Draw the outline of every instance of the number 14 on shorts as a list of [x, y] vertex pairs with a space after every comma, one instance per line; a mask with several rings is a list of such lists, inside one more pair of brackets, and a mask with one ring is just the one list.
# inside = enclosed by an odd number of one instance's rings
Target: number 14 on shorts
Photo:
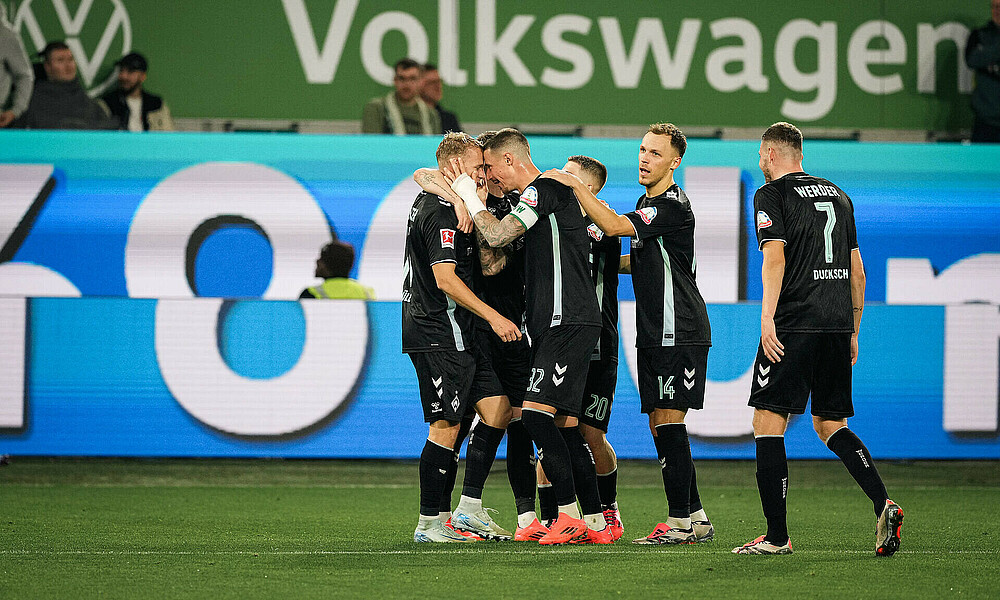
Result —
[[662, 375], [658, 376], [659, 400], [666, 398], [673, 400], [675, 391], [672, 383], [674, 379], [673, 375], [667, 377], [666, 382]]

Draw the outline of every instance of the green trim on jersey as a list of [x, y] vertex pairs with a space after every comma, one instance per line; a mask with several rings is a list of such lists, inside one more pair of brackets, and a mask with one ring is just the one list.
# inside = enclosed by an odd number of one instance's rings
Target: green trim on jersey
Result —
[[667, 347], [671, 347], [675, 345], [675, 319], [672, 275], [671, 264], [668, 254], [664, 246], [662, 237], [657, 237], [657, 243], [660, 249], [664, 264], [663, 326], [661, 346]]
[[446, 312], [451, 325], [455, 344], [457, 351], [464, 351], [465, 349], [461, 329], [455, 317], [455, 313], [457, 305], [450, 296], [446, 296], [447, 300], [447, 308]]
[[550, 322], [550, 327], [560, 325], [562, 321], [562, 297], [563, 291], [559, 229], [555, 213], [550, 213], [549, 218], [552, 234], [553, 260], [553, 309], [552, 318]]

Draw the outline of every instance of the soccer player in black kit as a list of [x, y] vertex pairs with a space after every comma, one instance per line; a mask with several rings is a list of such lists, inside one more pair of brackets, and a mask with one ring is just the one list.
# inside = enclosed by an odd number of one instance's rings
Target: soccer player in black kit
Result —
[[[477, 373], [472, 390], [473, 400], [502, 395], [511, 404], [512, 414], [507, 430], [507, 471], [516, 506], [518, 523], [514, 539], [518, 541], [537, 541], [548, 531], [540, 522], [535, 511], [535, 472], [534, 449], [530, 437], [521, 422], [521, 407], [528, 382], [530, 349], [526, 338], [505, 343], [489, 333], [489, 324], [477, 318], [477, 343], [474, 349], [477, 359]], [[525, 307], [524, 292], [524, 236], [519, 236], [501, 249], [490, 248], [477, 231], [478, 260], [474, 266], [473, 289], [481, 299], [514, 323], [523, 323]], [[452, 180], [459, 174], [446, 169], [417, 169], [413, 179], [425, 190], [455, 202], [457, 214], [468, 213], [463, 202], [451, 189], [442, 172], [446, 172]], [[486, 180], [488, 194], [484, 204], [489, 212], [499, 220], [509, 214], [519, 201], [519, 193], [516, 189], [505, 195], [494, 181]], [[481, 144], [493, 138], [496, 131], [487, 131], [475, 138]], [[444, 494], [450, 499], [454, 479], [450, 478]], [[465, 507], [460, 504], [456, 512], [462, 513]], [[451, 509], [442, 505], [442, 515]], [[459, 514], [459, 521], [466, 520]]]
[[603, 516], [593, 459], [577, 426], [591, 353], [600, 338], [601, 318], [589, 270], [589, 240], [586, 223], [571, 189], [553, 180], [537, 178], [540, 172], [531, 160], [529, 144], [521, 132], [510, 128], [501, 130], [485, 144], [486, 177], [496, 179], [503, 191], [520, 190], [520, 201], [511, 214], [498, 221], [475, 195], [475, 184], [464, 165], [456, 164], [455, 172], [463, 173], [451, 184], [467, 207], [484, 239], [492, 247], [503, 247], [524, 233], [526, 238], [525, 288], [526, 304], [526, 327], [531, 345], [531, 371], [522, 411], [522, 423], [534, 442], [539, 459], [553, 485], [560, 513], [547, 534], [538, 541], [545, 545], [581, 541], [610, 544], [614, 538]]
[[642, 410], [649, 415], [650, 427], [662, 469], [662, 476], [668, 504], [668, 518], [645, 537], [636, 539], [634, 543], [651, 545], [692, 543], [712, 540], [715, 531], [702, 506], [684, 418], [688, 410], [703, 408], [708, 351], [712, 341], [706, 306], [695, 282], [694, 232], [695, 222], [690, 202], [683, 191], [673, 180], [673, 172], [680, 164], [686, 148], [686, 136], [673, 124], [659, 123], [650, 126], [639, 147], [639, 182], [647, 191], [638, 199], [635, 212], [619, 215], [595, 197], [582, 181], [565, 172], [550, 171], [545, 174], [570, 185], [588, 215], [606, 235], [631, 237], [630, 266], [636, 298], [638, 379]]
[[[452, 205], [437, 196], [423, 192], [415, 199], [407, 225], [402, 304], [402, 350], [409, 355], [417, 374], [425, 421], [429, 423], [429, 434], [420, 458], [420, 516], [413, 540], [420, 542], [464, 542], [470, 539], [446, 525], [440, 517], [443, 493], [452, 467], [461, 424], [470, 402], [470, 392], [477, 366], [471, 350], [474, 333], [473, 314], [485, 319], [496, 335], [507, 342], [521, 338], [519, 327], [480, 300], [472, 291], [473, 245], [470, 236], [457, 229], [458, 220]], [[475, 406], [487, 428], [471, 441], [464, 490], [478, 490], [479, 497], [510, 415], [510, 407], [500, 402], [489, 403], [482, 401]], [[482, 152], [478, 143], [467, 134], [456, 133], [445, 135], [437, 151], [438, 164], [443, 165], [456, 156], [469, 163], [472, 172], [482, 174]], [[493, 530], [492, 521], [483, 509], [475, 515], [481, 517], [487, 530]]]
[[[598, 479], [598, 487], [606, 523], [612, 528], [614, 540], [621, 539], [623, 528], [617, 502], [617, 458], [613, 448], [606, 436], [608, 430], [617, 380], [618, 356], [618, 277], [621, 264], [621, 238], [606, 235], [593, 221], [588, 221], [587, 232], [591, 239], [590, 265], [592, 279], [602, 317], [601, 337], [592, 354], [583, 399], [583, 404], [579, 427], [593, 455]], [[576, 155], [569, 158], [563, 170], [580, 178], [593, 194], [598, 194], [607, 181], [607, 169], [599, 160], [588, 156]], [[545, 478], [543, 470], [539, 468], [539, 501], [542, 521], [553, 521], [559, 512], [549, 481]]]
[[845, 193], [829, 181], [806, 174], [802, 168], [802, 134], [795, 126], [779, 121], [764, 132], [759, 152], [761, 169], [766, 182], [755, 194], [754, 207], [758, 242], [763, 253], [761, 336], [755, 363], [749, 405], [755, 408], [753, 423], [756, 446], [758, 486], [768, 533], [732, 551], [738, 554], [790, 554], [792, 549], [786, 526], [786, 498], [788, 474], [784, 440], [789, 414], [803, 414], [811, 392], [814, 429], [826, 446], [838, 456], [873, 503], [876, 520], [876, 556], [890, 556], [899, 549], [903, 511], [889, 498], [868, 449], [847, 426], [847, 418], [854, 415], [851, 393], [852, 367], [858, 356], [858, 333], [864, 305], [865, 274], [858, 243], [852, 202]]

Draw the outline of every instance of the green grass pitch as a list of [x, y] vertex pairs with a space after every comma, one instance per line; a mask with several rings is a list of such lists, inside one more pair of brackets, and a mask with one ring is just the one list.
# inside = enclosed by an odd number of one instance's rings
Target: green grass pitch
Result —
[[[544, 548], [532, 543], [480, 543], [460, 546], [412, 543], [418, 496], [416, 463], [387, 461], [148, 460], [16, 458], [0, 470], [0, 598], [454, 598], [718, 598], [742, 596], [777, 598], [996, 598], [1000, 587], [1000, 462], [880, 463], [891, 496], [906, 510], [902, 550], [889, 560], [873, 556], [874, 520], [870, 504], [839, 462], [791, 462], [790, 466], [789, 523], [795, 554], [782, 557], [734, 556], [729, 551], [764, 531], [752, 462], [697, 462], [703, 502], [718, 531], [714, 542], [683, 547], [639, 547], [626, 540], [644, 535], [665, 517], [665, 500], [656, 463], [622, 461], [618, 494], [627, 537], [613, 546]], [[484, 500], [501, 511], [498, 522], [513, 530], [515, 516], [502, 462], [496, 463]]]

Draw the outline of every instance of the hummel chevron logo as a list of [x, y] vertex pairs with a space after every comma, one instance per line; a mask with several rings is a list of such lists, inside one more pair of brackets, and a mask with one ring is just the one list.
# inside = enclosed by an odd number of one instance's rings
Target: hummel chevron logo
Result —
[[540, 446], [537, 450], [537, 460], [542, 462], [543, 458], [543, 450]]
[[666, 459], [664, 458], [660, 458], [658, 459], [662, 469], [666, 467]]
[[559, 386], [564, 381], [564, 377], [556, 377], [556, 375], [552, 375], [552, 380], [555, 386]]
[[555, 370], [557, 374], [562, 375], [566, 372], [567, 368], [567, 366], [561, 366], [557, 363], [555, 363]]
[[432, 382], [435, 387], [440, 387], [444, 377], [440, 377], [436, 379], [432, 378]]
[[762, 387], [766, 386], [769, 382], [769, 377], [766, 377], [762, 379], [759, 375], [757, 378], [757, 383]]
[[438, 388], [436, 391], [439, 398], [442, 398], [443, 394], [443, 389]]
[[695, 383], [694, 380], [684, 380], [683, 383], [686, 389], [691, 390], [694, 386]]
[[761, 376], [765, 376], [766, 377], [769, 373], [771, 367], [769, 366], [765, 367], [763, 363], [758, 364], [758, 369]]
[[686, 379], [690, 379], [694, 377], [696, 370], [694, 369], [689, 370], [685, 368], [684, 371], [684, 375]]

